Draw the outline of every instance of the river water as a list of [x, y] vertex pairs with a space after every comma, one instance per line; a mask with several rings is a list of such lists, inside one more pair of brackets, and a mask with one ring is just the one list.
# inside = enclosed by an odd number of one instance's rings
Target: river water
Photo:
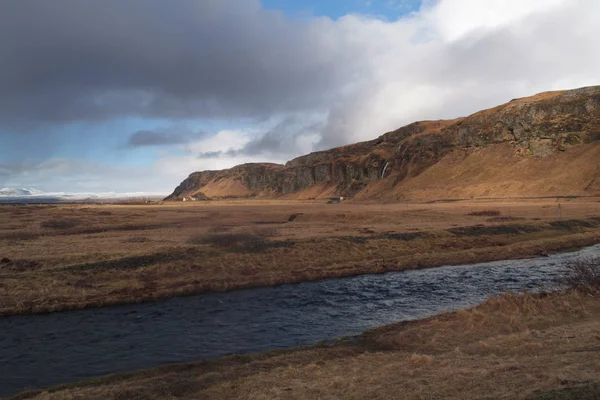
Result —
[[360, 333], [367, 329], [403, 320], [416, 319], [481, 303], [490, 296], [508, 291], [519, 292], [549, 287], [553, 279], [562, 273], [565, 260], [579, 257], [600, 256], [600, 245], [570, 253], [557, 254], [544, 258], [454, 266], [335, 279], [280, 286], [202, 295], [134, 305], [64, 312], [45, 315], [0, 318], [0, 396], [8, 396], [27, 389], [40, 388], [118, 372], [135, 370], [173, 363], [216, 358], [229, 355], [314, 344], [321, 340], [328, 340]]

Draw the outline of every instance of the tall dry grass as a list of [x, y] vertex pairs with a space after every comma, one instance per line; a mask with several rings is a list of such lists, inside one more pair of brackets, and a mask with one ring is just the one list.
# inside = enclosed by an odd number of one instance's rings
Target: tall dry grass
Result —
[[557, 283], [562, 286], [578, 290], [590, 294], [596, 293], [600, 292], [600, 257], [594, 257], [590, 258], [571, 260], [566, 263], [566, 273], [557, 279]]

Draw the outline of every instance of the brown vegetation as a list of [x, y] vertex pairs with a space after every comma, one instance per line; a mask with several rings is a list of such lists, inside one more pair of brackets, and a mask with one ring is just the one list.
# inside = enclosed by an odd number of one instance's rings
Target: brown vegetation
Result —
[[267, 239], [268, 236], [273, 236], [276, 232], [275, 228], [267, 229], [262, 228], [254, 233], [243, 232], [237, 233], [229, 233], [215, 234], [195, 236], [189, 239], [191, 244], [202, 244], [238, 252], [263, 252], [270, 248], [289, 247], [294, 247], [294, 242], [289, 240], [283, 241], [272, 241]]
[[[600, 242], [600, 217], [589, 213], [589, 203], [575, 201], [563, 203], [561, 220], [552, 201], [372, 205], [350, 204], [327, 206], [321, 203], [241, 202], [159, 206], [106, 206], [0, 207], [0, 308], [4, 314], [39, 312], [115, 304], [228, 289], [375, 272], [531, 256]], [[579, 289], [552, 295], [506, 295], [469, 310], [374, 329], [360, 336], [308, 348], [163, 367], [146, 371], [115, 375], [16, 397], [42, 399], [287, 398], [514, 399], [591, 399], [600, 396], [600, 367], [597, 356], [600, 333], [600, 304], [597, 290], [590, 290], [598, 279], [598, 260], [573, 263], [561, 283]], [[42, 221], [84, 220], [82, 224], [59, 228], [41, 227]], [[476, 213], [497, 209], [508, 220], [483, 219]]]
[[498, 210], [484, 210], [480, 211], [476, 211], [469, 213], [469, 215], [476, 216], [480, 216], [497, 217], [501, 215], [501, 212]]
[[500, 217], [494, 217], [487, 219], [487, 222], [497, 223], [506, 222], [510, 222], [525, 219], [522, 217], [502, 216], [498, 216]]
[[415, 321], [403, 322], [369, 331], [360, 336], [318, 346], [246, 356], [234, 356], [220, 360], [167, 366], [145, 371], [113, 375], [76, 384], [57, 387], [44, 392], [32, 392], [19, 395], [15, 399], [57, 400], [78, 398], [93, 399], [187, 399], [191, 398], [230, 399], [303, 399], [313, 398], [334, 399], [472, 399], [575, 400], [600, 398], [600, 364], [598, 360], [598, 345], [600, 338], [600, 302], [598, 298], [575, 290], [553, 294], [525, 295], [508, 294], [490, 300], [474, 308]]
[[[73, 228], [81, 224], [81, 221], [73, 219], [62, 218], [60, 219], [55, 219], [44, 221], [40, 223], [41, 228], [54, 229], [60, 230]], [[106, 215], [105, 213], [101, 215]]]
[[[0, 314], [35, 313], [155, 300], [169, 297], [370, 273], [536, 256], [566, 249], [600, 243], [600, 216], [592, 211], [597, 199], [563, 200], [560, 219], [554, 199], [516, 202], [460, 202], [425, 204], [351, 204], [327, 205], [323, 202], [239, 201], [137, 206], [0, 206], [0, 257], [10, 261], [0, 263]], [[487, 210], [497, 210], [510, 219], [500, 221], [468, 215]]]
[[600, 258], [589, 258], [587, 259], [580, 259], [568, 261], [566, 265], [567, 271], [564, 276], [560, 277], [557, 281], [558, 284], [587, 293], [592, 294], [600, 292]]
[[[550, 200], [515, 203], [484, 202], [421, 204], [341, 204], [330, 206], [317, 202], [252, 201], [148, 206], [0, 206], [0, 257], [10, 261], [0, 263], [0, 314], [34, 313], [154, 300], [168, 297], [353, 275], [542, 255], [568, 248], [586, 246], [600, 242], [600, 218], [591, 215], [589, 203], [574, 200], [562, 204], [563, 219], [557, 219], [556, 203]], [[499, 210], [503, 215], [524, 218], [517, 221], [489, 222], [471, 214], [481, 210]]]

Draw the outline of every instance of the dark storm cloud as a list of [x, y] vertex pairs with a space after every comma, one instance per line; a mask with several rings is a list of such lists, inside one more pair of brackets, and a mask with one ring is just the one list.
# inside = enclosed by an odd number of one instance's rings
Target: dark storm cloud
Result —
[[322, 40], [332, 29], [332, 22], [326, 19], [288, 21], [281, 13], [262, 10], [257, 0], [102, 0], [62, 0], [44, 1], [23, 0], [0, 2], [0, 118], [14, 123], [59, 122], [107, 119], [120, 116], [147, 116], [171, 118], [212, 118], [265, 117], [279, 111], [313, 109], [326, 105], [343, 81], [347, 80], [352, 69], [345, 62], [351, 53], [332, 35]]
[[139, 147], [158, 146], [182, 144], [188, 143], [194, 140], [200, 139], [206, 134], [202, 132], [196, 133], [186, 131], [166, 130], [143, 130], [135, 132], [131, 135], [128, 141], [128, 147]]
[[211, 151], [209, 152], [205, 152], [201, 153], [198, 155], [196, 156], [200, 159], [207, 159], [218, 158], [225, 154], [232, 152], [232, 151], [227, 152], [217, 151]]

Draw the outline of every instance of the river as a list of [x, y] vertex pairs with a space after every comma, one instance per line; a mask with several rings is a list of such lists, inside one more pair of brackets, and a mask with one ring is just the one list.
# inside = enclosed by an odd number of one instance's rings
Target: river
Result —
[[118, 372], [148, 368], [165, 364], [216, 358], [229, 355], [314, 344], [318, 342], [361, 333], [367, 329], [399, 321], [421, 318], [478, 304], [490, 296], [508, 291], [517, 292], [547, 288], [563, 270], [564, 261], [571, 258], [600, 255], [600, 245], [570, 253], [561, 253], [542, 258], [493, 262], [473, 265], [454, 266], [334, 279], [273, 287], [201, 295], [133, 305], [63, 312], [45, 315], [0, 317], [0, 396], [10, 396], [26, 389], [40, 388]]

